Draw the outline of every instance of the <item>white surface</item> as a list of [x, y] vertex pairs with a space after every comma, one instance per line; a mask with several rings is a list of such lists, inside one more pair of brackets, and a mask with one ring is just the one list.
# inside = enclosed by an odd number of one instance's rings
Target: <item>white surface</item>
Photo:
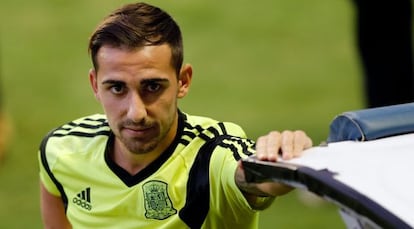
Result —
[[414, 134], [409, 134], [377, 140], [364, 142], [358, 142], [348, 141], [335, 143], [331, 143], [327, 146], [317, 146], [305, 151], [302, 157], [293, 159], [285, 162], [309, 167], [317, 170], [326, 169], [333, 172], [338, 173], [334, 178], [338, 180], [373, 200], [400, 218], [411, 226], [414, 226]]

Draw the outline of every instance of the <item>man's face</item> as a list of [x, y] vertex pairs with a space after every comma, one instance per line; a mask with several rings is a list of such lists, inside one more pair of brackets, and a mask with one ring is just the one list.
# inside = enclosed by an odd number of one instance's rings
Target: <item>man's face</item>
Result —
[[116, 144], [132, 153], [137, 154], [147, 153], [156, 150], [164, 150], [174, 139], [177, 126], [177, 99], [185, 96], [187, 89], [186, 83], [182, 81], [182, 76], [178, 81], [175, 69], [171, 65], [171, 48], [165, 44], [158, 46], [146, 46], [133, 50], [105, 46], [101, 47], [97, 55], [97, 61], [99, 65], [99, 71], [91, 70], [90, 79], [96, 98], [100, 101], [107, 116], [109, 124], [116, 137]]

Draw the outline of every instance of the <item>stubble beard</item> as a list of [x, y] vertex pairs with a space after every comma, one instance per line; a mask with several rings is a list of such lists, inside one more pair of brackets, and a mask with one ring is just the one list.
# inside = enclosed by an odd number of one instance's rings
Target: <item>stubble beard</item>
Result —
[[121, 135], [119, 139], [123, 143], [127, 150], [133, 154], [138, 155], [146, 154], [151, 152], [155, 150], [166, 137], [172, 127], [172, 122], [170, 122], [168, 126], [168, 128], [163, 131], [160, 125], [158, 124], [155, 125], [151, 128], [156, 128], [158, 133], [155, 136], [148, 140], [146, 140], [135, 138], [128, 138], [124, 136]]

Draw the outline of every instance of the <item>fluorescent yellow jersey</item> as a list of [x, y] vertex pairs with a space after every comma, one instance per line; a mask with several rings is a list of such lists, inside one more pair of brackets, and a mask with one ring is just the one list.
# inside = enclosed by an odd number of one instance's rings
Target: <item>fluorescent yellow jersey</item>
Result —
[[50, 132], [41, 143], [39, 154], [40, 174], [41, 181], [50, 193], [61, 197], [64, 203], [67, 217], [74, 228], [233, 228], [256, 228], [258, 224], [258, 213], [251, 208], [236, 185], [234, 178], [238, 160], [252, 154], [254, 142], [245, 138], [245, 132], [236, 124], [219, 122], [205, 117], [192, 116], [179, 112], [179, 122], [177, 135], [170, 147], [156, 160], [137, 174], [131, 175], [112, 161], [109, 155], [113, 146], [114, 138], [104, 115], [97, 114], [79, 119], [64, 125]]

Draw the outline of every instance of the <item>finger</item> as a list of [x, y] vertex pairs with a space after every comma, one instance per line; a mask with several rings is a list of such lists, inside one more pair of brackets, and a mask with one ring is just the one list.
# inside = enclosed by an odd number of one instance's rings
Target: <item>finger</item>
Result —
[[292, 157], [297, 157], [301, 156], [304, 149], [308, 148], [310, 138], [305, 134], [305, 132], [299, 130], [294, 132], [293, 147]]
[[271, 131], [268, 135], [267, 139], [266, 150], [267, 160], [272, 161], [277, 161], [277, 157], [278, 157], [281, 145], [281, 133], [277, 131]]
[[312, 147], [313, 146], [313, 142], [311, 138], [305, 134], [307, 139], [307, 141], [306, 141], [304, 149], [307, 149]]
[[292, 133], [294, 134], [293, 145], [293, 150], [292, 157], [298, 157], [302, 155], [304, 150], [309, 148], [312, 147], [313, 143], [310, 137], [306, 135], [307, 134], [303, 131], [299, 130]]
[[280, 149], [281, 141], [281, 135], [279, 132], [275, 131], [271, 131], [271, 132], [264, 136], [262, 136], [257, 139], [256, 146], [256, 157], [260, 160], [265, 160], [276, 161], [277, 159], [278, 153]]
[[256, 157], [260, 160], [264, 160], [264, 159], [266, 156], [266, 144], [267, 140], [265, 136], [262, 136], [258, 138], [256, 142]]
[[284, 159], [288, 159], [292, 158], [293, 151], [294, 147], [294, 135], [292, 131], [285, 130], [287, 131], [283, 131], [281, 136], [282, 140], [281, 151], [282, 149], [282, 158]]

